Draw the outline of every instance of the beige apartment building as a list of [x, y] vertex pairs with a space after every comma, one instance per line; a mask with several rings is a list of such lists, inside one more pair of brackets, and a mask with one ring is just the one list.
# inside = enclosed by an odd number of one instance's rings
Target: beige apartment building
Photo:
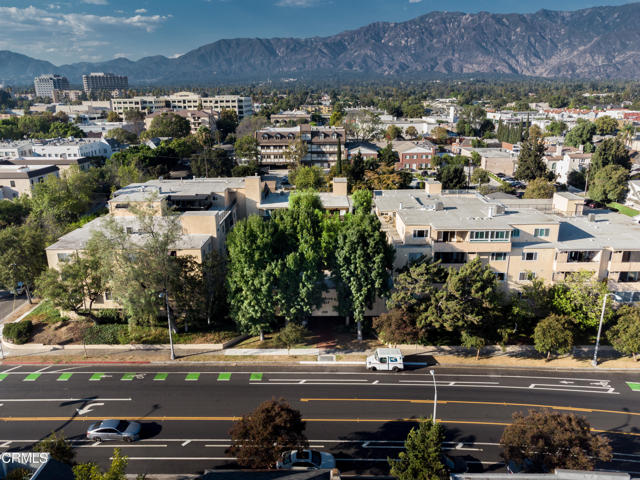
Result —
[[184, 110], [209, 110], [220, 112], [223, 110], [234, 110], [240, 119], [253, 114], [253, 104], [251, 98], [237, 95], [219, 95], [208, 97], [204, 97], [192, 92], [179, 92], [171, 95], [158, 97], [154, 96], [144, 96], [129, 98], [114, 98], [111, 102], [111, 108], [118, 113], [122, 113], [126, 110], [137, 110], [153, 112], [159, 109]]
[[36, 166], [12, 165], [0, 165], [0, 190], [1, 194], [0, 198], [7, 199], [12, 199], [22, 195], [31, 195], [36, 184], [44, 181], [47, 176], [52, 175], [59, 176], [59, 169], [55, 165], [47, 164]]
[[413, 190], [379, 191], [374, 192], [375, 209], [390, 242], [396, 249], [395, 269], [424, 255], [440, 260], [445, 267], [456, 267], [478, 257], [493, 269], [498, 279], [507, 288], [518, 288], [535, 277], [550, 283], [562, 280], [571, 272], [590, 271], [597, 280], [608, 281], [611, 289], [621, 293], [626, 300], [640, 301], [640, 226], [631, 219], [613, 212], [596, 211], [583, 214], [583, 198], [569, 193], [557, 193], [545, 203], [517, 199], [491, 200], [477, 193], [450, 194], [442, 191], [438, 182], [428, 181], [424, 191]]
[[337, 160], [338, 143], [341, 143], [342, 157], [346, 162], [348, 151], [345, 147], [346, 137], [346, 130], [342, 127], [334, 127], [314, 126], [305, 124], [294, 127], [271, 127], [262, 129], [256, 132], [255, 136], [258, 146], [261, 165], [276, 166], [287, 166], [286, 152], [291, 144], [301, 139], [307, 147], [307, 153], [301, 163], [308, 165], [314, 165], [324, 168], [328, 168], [335, 164]]

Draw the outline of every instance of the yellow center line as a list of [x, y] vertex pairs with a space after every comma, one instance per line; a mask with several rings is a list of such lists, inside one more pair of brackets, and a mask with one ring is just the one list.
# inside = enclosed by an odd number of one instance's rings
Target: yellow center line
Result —
[[[241, 417], [233, 416], [224, 417], [222, 416], [203, 416], [199, 417], [185, 416], [150, 416], [146, 417], [117, 417], [118, 420], [141, 421], [216, 421], [233, 422], [241, 419]], [[393, 422], [414, 423], [418, 423], [425, 420], [420, 418], [388, 418], [384, 419], [360, 418], [303, 418], [302, 420], [306, 422], [325, 422], [348, 423], [388, 423]], [[0, 422], [26, 422], [49, 421], [62, 422], [75, 421], [79, 422], [96, 421], [100, 421], [104, 419], [103, 417], [88, 417], [0, 417]], [[437, 422], [447, 424], [501, 426], [506, 427], [512, 423], [506, 422], [496, 422], [440, 419], [438, 417]], [[592, 428], [591, 432], [600, 433], [633, 436], [640, 437], [640, 433], [606, 430]]]
[[[447, 404], [477, 405], [504, 406], [526, 407], [533, 408], [545, 408], [555, 410], [572, 411], [594, 413], [605, 413], [621, 415], [625, 415], [640, 416], [640, 412], [624, 411], [563, 406], [539, 404], [501, 402], [473, 401], [438, 400], [438, 405]], [[322, 402], [391, 402], [421, 404], [433, 404], [433, 400], [423, 399], [400, 399], [378, 398], [300, 398], [300, 402], [311, 402], [315, 401]]]

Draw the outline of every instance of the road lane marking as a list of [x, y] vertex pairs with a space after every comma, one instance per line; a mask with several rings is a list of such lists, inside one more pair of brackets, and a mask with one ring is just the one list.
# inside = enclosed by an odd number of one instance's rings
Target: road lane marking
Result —
[[183, 442], [182, 442], [181, 446], [184, 447], [188, 445], [190, 442], [191, 444], [191, 440], [187, 440]]
[[25, 377], [23, 381], [35, 381], [42, 375], [39, 373], [31, 373]]
[[153, 380], [156, 381], [165, 381], [168, 375], [167, 373], [158, 373], [154, 376]]
[[231, 377], [231, 373], [219, 373], [217, 379], [217, 381], [230, 381]]
[[101, 401], [132, 401], [132, 398], [106, 398], [93, 397], [89, 398], [44, 398], [14, 399], [1, 399], [0, 397], [0, 402], [75, 402], [83, 401], [87, 402], [100, 400]]
[[58, 376], [57, 381], [67, 381], [71, 378], [72, 374], [73, 373], [63, 373]]
[[262, 381], [263, 374], [261, 373], [252, 373], [251, 372], [250, 381], [258, 381], [256, 382]]
[[185, 378], [185, 381], [198, 381], [200, 374], [201, 373], [188, 373]]
[[76, 408], [76, 411], [78, 415], [83, 415], [85, 414], [93, 411], [92, 407], [103, 406], [104, 406], [104, 402], [101, 402], [97, 403], [89, 403], [89, 404], [85, 406], [80, 408], [80, 409]]
[[136, 375], [135, 373], [127, 373], [123, 375], [122, 374], [121, 381], [132, 381]]
[[231, 444], [205, 444], [204, 447], [213, 448], [226, 448], [231, 447]]
[[13, 367], [3, 371], [2, 373], [6, 374], [6, 373], [10, 372], [19, 368], [21, 368], [22, 365], [18, 365], [18, 366]]
[[626, 383], [631, 390], [634, 391], [640, 391], [640, 383], [634, 382], [626, 382]]
[[7, 373], [0, 373], [0, 381], [3, 381], [8, 375]]
[[[226, 460], [228, 461], [237, 460], [237, 457], [137, 457], [127, 456], [128, 461], [222, 461]], [[113, 456], [108, 459], [113, 461]]]
[[89, 381], [99, 381], [106, 375], [103, 373], [93, 373], [89, 379]]

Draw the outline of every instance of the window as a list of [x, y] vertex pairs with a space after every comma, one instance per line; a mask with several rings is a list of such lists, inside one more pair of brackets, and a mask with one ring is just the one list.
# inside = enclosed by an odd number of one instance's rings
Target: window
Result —
[[445, 264], [450, 264], [465, 263], [466, 259], [466, 256], [464, 252], [436, 252], [434, 255], [434, 260], [439, 260]]
[[636, 282], [640, 281], [640, 272], [620, 272], [619, 280], [617, 281], [622, 282]]
[[536, 261], [537, 259], [537, 252], [523, 252], [522, 255], [522, 260], [527, 261]]
[[500, 281], [504, 281], [505, 279], [505, 273], [501, 272], [494, 272], [495, 275], [497, 280]]
[[15, 181], [11, 180], [10, 182], [10, 186], [13, 187], [17, 186], [15, 185]]
[[501, 242], [504, 241], [508, 241], [510, 236], [510, 232], [506, 231], [471, 231], [471, 241], [497, 241]]
[[418, 260], [423, 256], [421, 253], [417, 252], [411, 252], [409, 253], [408, 254], [408, 261], [410, 262], [414, 262]]
[[570, 251], [567, 256], [567, 263], [585, 263], [593, 261], [596, 256], [598, 252], [594, 251]]
[[505, 261], [507, 258], [507, 253], [505, 252], [492, 252], [490, 256], [490, 259], [493, 261]]
[[488, 238], [488, 232], [480, 231], [472, 231], [471, 234], [471, 241], [483, 241]]
[[441, 242], [450, 242], [455, 240], [455, 232], [453, 231], [439, 231], [438, 234], [438, 241]]
[[71, 257], [69, 253], [58, 253], [57, 256], [59, 262], [67, 262], [69, 261]]
[[427, 230], [414, 230], [413, 233], [413, 238], [423, 238], [427, 237]]
[[105, 301], [109, 301], [112, 300], [112, 294], [110, 290], [108, 290], [104, 292], [104, 297]]
[[515, 238], [520, 236], [520, 230], [516, 228], [517, 229], [513, 229], [511, 233], [512, 238]]
[[533, 272], [520, 272], [519, 275], [519, 280], [522, 281], [532, 280], [536, 278], [536, 274]]
[[550, 233], [550, 229], [546, 228], [536, 228], [534, 232], [534, 236], [537, 237], [548, 237]]

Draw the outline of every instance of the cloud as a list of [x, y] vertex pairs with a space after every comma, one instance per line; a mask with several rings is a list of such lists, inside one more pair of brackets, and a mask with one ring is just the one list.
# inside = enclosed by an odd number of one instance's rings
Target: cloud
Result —
[[139, 8], [141, 9], [136, 9], [135, 12], [137, 14], [142, 14], [147, 13], [147, 10], [143, 8]]
[[81, 0], [83, 3], [95, 5], [106, 5], [108, 4], [108, 0]]
[[172, 55], [168, 58], [174, 59], [179, 57], [183, 55], [184, 54], [178, 53], [176, 53]]
[[314, 6], [318, 3], [318, 0], [279, 0], [276, 2], [276, 6], [285, 7], [299, 7], [306, 8]]

